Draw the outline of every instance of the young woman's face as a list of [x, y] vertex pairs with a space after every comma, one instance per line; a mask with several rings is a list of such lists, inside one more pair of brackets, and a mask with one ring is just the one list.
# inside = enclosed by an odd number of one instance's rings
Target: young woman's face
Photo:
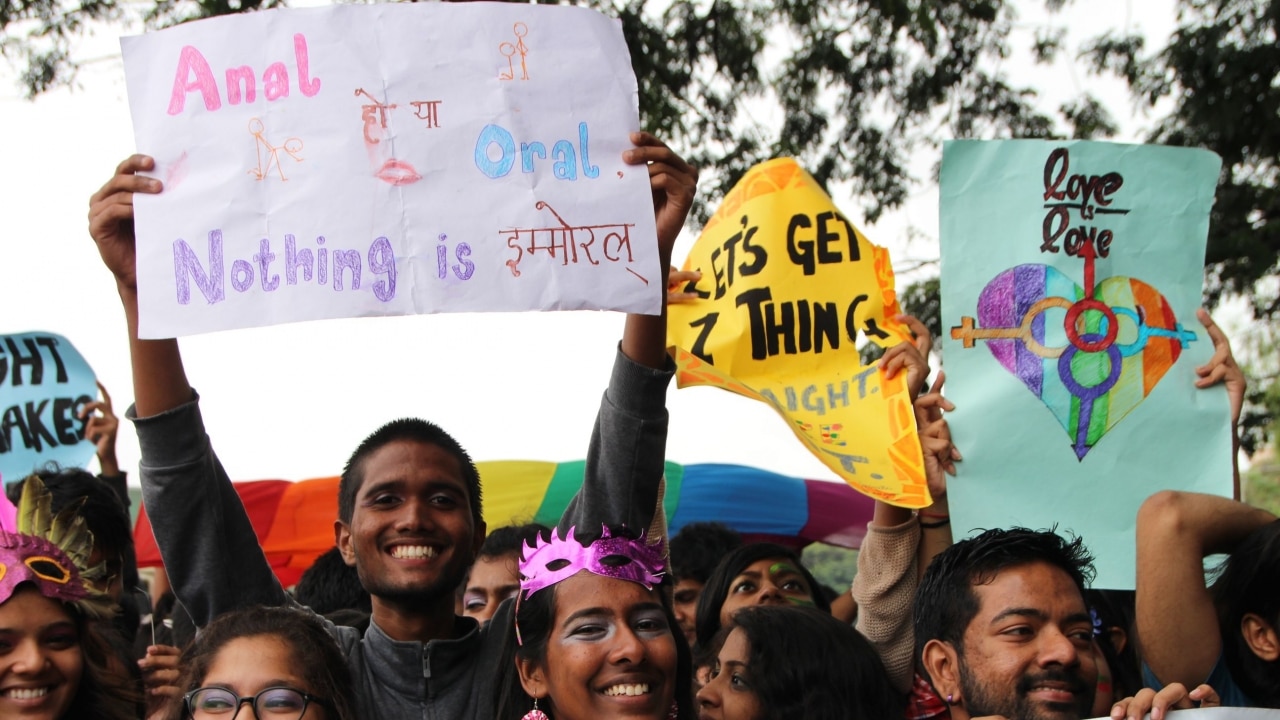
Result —
[[495, 557], [479, 557], [472, 566], [464, 592], [461, 615], [472, 617], [482, 624], [491, 620], [502, 602], [518, 593], [520, 589], [518, 572], [519, 552]]
[[727, 637], [711, 669], [709, 682], [696, 694], [700, 720], [758, 720], [762, 715], [759, 700], [752, 687], [752, 682], [748, 666], [749, 644], [744, 633], [739, 629], [734, 629]]
[[63, 717], [75, 698], [84, 670], [84, 662], [77, 625], [72, 617], [59, 602], [46, 598], [33, 587], [22, 587], [0, 606], [0, 717], [27, 720], [52, 720]]
[[731, 582], [720, 613], [721, 627], [730, 625], [733, 614], [743, 607], [759, 605], [794, 605], [813, 606], [813, 590], [795, 563], [785, 558], [762, 559], [744, 568]]
[[[250, 698], [269, 688], [287, 688], [313, 694], [316, 690], [307, 685], [298, 669], [299, 663], [290, 647], [278, 637], [269, 634], [237, 638], [225, 644], [218, 652], [200, 684], [200, 688], [220, 688], [242, 698]], [[300, 703], [295, 702], [296, 698], [268, 695], [259, 700], [259, 720], [273, 720], [277, 717], [283, 720], [327, 720], [325, 708], [316, 702], [305, 703], [305, 714]], [[195, 720], [205, 720], [206, 716], [223, 720], [239, 717], [251, 717], [252, 713], [237, 713], [241, 706], [227, 712], [226, 707], [227, 701], [234, 702], [229, 696], [218, 695], [208, 700], [208, 710], [223, 710], [222, 714], [210, 714], [193, 706]]]
[[540, 699], [541, 707], [550, 707], [556, 720], [592, 720], [610, 718], [640, 718], [660, 720], [666, 717], [674, 699], [677, 671], [677, 653], [675, 637], [656, 590], [647, 590], [637, 583], [581, 572], [556, 585], [555, 616], [548, 640], [545, 660], [540, 667], [524, 661], [520, 664], [522, 682], [527, 693]]

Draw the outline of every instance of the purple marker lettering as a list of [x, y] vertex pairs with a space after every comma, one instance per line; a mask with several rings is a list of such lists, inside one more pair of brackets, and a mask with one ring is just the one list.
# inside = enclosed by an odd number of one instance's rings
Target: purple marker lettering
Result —
[[224, 287], [224, 268], [221, 230], [212, 230], [208, 236], [209, 273], [206, 274], [193, 250], [183, 239], [176, 239], [173, 244], [177, 302], [184, 305], [190, 302], [189, 276], [193, 279], [210, 305], [225, 300]]
[[372, 288], [375, 295], [380, 301], [388, 302], [395, 297], [397, 268], [393, 249], [387, 237], [378, 237], [370, 247], [368, 254], [369, 267], [373, 273], [385, 275], [385, 280], [380, 280], [374, 283]]
[[350, 268], [352, 272], [352, 290], [358, 290], [361, 285], [361, 269], [362, 263], [360, 254], [354, 250], [333, 250], [333, 287], [336, 292], [344, 289], [342, 268]]
[[258, 264], [260, 278], [263, 290], [269, 292], [276, 290], [279, 285], [279, 275], [269, 275], [269, 270], [271, 262], [275, 260], [277, 256], [270, 252], [270, 246], [269, 239], [263, 237], [260, 241], [259, 252], [253, 256], [254, 261]]

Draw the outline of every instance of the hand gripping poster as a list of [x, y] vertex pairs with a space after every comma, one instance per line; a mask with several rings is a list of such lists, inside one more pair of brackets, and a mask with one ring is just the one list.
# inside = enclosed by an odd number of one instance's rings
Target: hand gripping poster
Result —
[[877, 365], [862, 366], [857, 344], [862, 339], [887, 347], [910, 338], [900, 321], [888, 252], [870, 243], [836, 207], [814, 179], [791, 158], [781, 158], [756, 165], [733, 188], [705, 227], [683, 268], [702, 271], [701, 279], [681, 289], [699, 295], [693, 302], [672, 304], [669, 309], [669, 339], [676, 362], [678, 386], [712, 385], [767, 403], [783, 417], [788, 427], [815, 456], [858, 491], [907, 508], [930, 504], [914, 417], [903, 371], [888, 380]]
[[315, 319], [436, 312], [607, 309], [657, 313], [665, 270], [659, 264], [648, 173], [622, 161], [639, 126], [637, 86], [619, 21], [585, 8], [494, 3], [407, 3], [276, 10], [209, 19], [121, 40], [138, 152], [153, 156], [162, 193], [136, 197], [141, 334], [162, 337]]
[[1195, 369], [1213, 356], [1213, 342], [1198, 320], [1209, 213], [1221, 163], [1216, 154], [1196, 149], [1087, 142], [1011, 141], [959, 141], [945, 145], [941, 177], [941, 227], [944, 354], [949, 397], [958, 408], [948, 416], [955, 443], [966, 459], [949, 485], [953, 529], [957, 539], [982, 528], [1018, 526], [1079, 534], [1097, 558], [1096, 587], [1123, 589], [1134, 587], [1134, 519], [1144, 498], [1166, 488], [1230, 495], [1232, 487], [1231, 426], [1224, 388], [1197, 389]]

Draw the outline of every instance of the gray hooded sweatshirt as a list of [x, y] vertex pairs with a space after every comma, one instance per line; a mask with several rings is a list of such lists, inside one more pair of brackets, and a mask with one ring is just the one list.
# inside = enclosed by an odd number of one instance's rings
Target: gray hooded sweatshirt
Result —
[[[140, 469], [144, 503], [175, 594], [201, 628], [222, 613], [254, 605], [276, 606], [292, 602], [276, 580], [258, 544], [245, 510], [209, 442], [195, 397], [190, 402], [159, 415], [138, 419], [130, 407], [142, 453]], [[366, 720], [493, 720], [497, 698], [496, 669], [505, 630], [512, 624], [512, 602], [506, 601], [488, 626], [480, 627], [473, 619], [456, 617], [458, 639], [421, 642], [392, 640], [372, 621], [367, 631], [328, 625], [345, 655], [355, 683], [357, 712]], [[643, 530], [652, 524], [664, 467], [667, 420], [665, 393], [673, 373], [670, 361], [662, 371], [635, 364], [619, 351], [594, 427], [587, 454], [584, 483], [565, 511], [559, 528], [598, 528], [605, 524]]]

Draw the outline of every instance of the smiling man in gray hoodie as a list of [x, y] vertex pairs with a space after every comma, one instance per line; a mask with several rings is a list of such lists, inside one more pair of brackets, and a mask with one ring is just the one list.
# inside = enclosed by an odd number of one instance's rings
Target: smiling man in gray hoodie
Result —
[[[331, 625], [355, 678], [359, 715], [368, 718], [493, 718], [494, 695], [491, 678], [506, 626], [511, 623], [511, 602], [505, 603], [488, 627], [454, 615], [454, 593], [485, 537], [479, 479], [468, 455], [446, 432], [425, 421], [410, 419], [391, 422], [361, 442], [343, 472], [335, 531], [337, 546], [372, 596], [372, 618], [367, 632]], [[135, 154], [91, 199], [90, 230], [105, 264], [114, 275], [127, 319], [136, 404], [128, 412], [139, 434], [144, 501], [175, 593], [201, 627], [223, 612], [252, 605], [279, 605], [291, 602], [271, 572], [243, 508], [206, 435], [195, 391], [188, 383], [176, 340], [139, 340], [133, 204], [133, 193], [161, 193], [161, 182], [138, 174], [154, 168], [151, 158]], [[647, 530], [653, 522], [663, 470], [667, 424], [665, 392], [674, 371], [665, 351], [666, 307], [660, 316], [630, 315], [589, 445], [584, 484], [566, 510], [560, 527], [596, 528], [606, 524]], [[661, 267], [669, 267], [672, 247], [688, 213], [696, 188], [697, 172], [656, 138], [639, 132], [624, 159], [632, 165], [647, 165], [653, 191]]]

